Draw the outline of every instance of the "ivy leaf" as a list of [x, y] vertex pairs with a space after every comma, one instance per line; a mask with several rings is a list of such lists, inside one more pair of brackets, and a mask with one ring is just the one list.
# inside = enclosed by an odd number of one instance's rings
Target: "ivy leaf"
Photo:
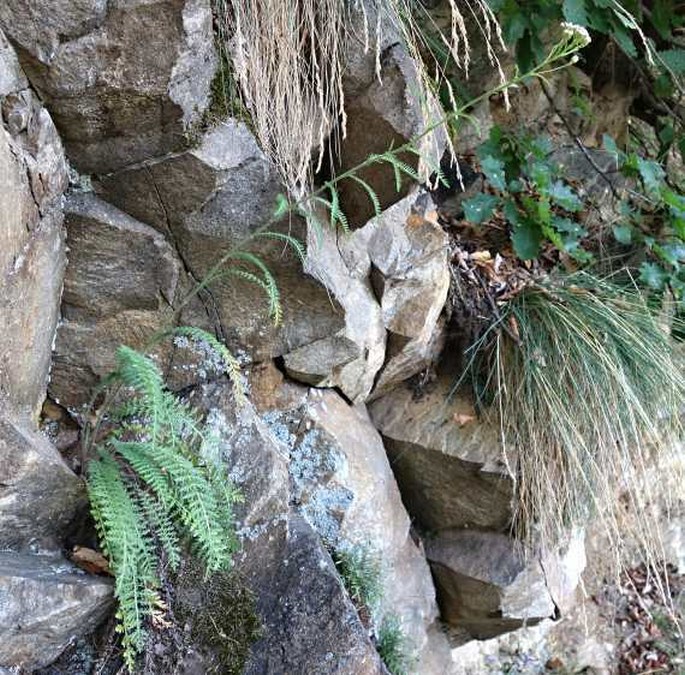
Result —
[[552, 184], [548, 190], [548, 195], [554, 202], [568, 211], [576, 212], [582, 208], [582, 202], [570, 187], [561, 181], [557, 181]]
[[662, 289], [665, 283], [668, 279], [668, 275], [666, 271], [656, 263], [643, 262], [640, 268], [640, 280], [652, 288], [659, 290]]
[[587, 13], [584, 0], [564, 0], [563, 5], [563, 11], [564, 17], [568, 22], [587, 27], [588, 21]]
[[467, 220], [473, 223], [478, 224], [488, 220], [492, 215], [499, 202], [499, 198], [485, 193], [479, 193], [470, 199], [463, 202], [464, 213]]
[[657, 162], [651, 160], [647, 160], [640, 157], [638, 160], [638, 170], [645, 186], [649, 190], [654, 191], [658, 190], [665, 175], [661, 165]]
[[603, 134], [602, 139], [603, 146], [606, 151], [614, 155], [617, 158], [621, 158], [622, 154], [613, 138], [607, 134]]
[[492, 156], [487, 156], [481, 163], [481, 167], [483, 172], [492, 186], [499, 190], [506, 190], [506, 185], [504, 163], [500, 160]]
[[539, 227], [535, 223], [528, 219], [526, 219], [518, 225], [514, 227], [511, 237], [514, 251], [521, 260], [530, 260], [535, 258], [539, 255], [542, 239], [542, 233]]
[[669, 50], [661, 51], [657, 53], [657, 57], [666, 65], [666, 67], [676, 75], [680, 75], [685, 74], [685, 49], [671, 49]]
[[619, 225], [614, 225], [613, 230], [614, 237], [618, 243], [625, 245], [631, 244], [632, 238], [632, 233], [633, 229], [630, 224], [623, 224]]

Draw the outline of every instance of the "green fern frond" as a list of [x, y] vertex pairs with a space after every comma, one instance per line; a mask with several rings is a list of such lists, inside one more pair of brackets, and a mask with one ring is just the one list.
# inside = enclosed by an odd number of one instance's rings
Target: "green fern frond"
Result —
[[351, 174], [349, 178], [361, 186], [366, 192], [373, 207], [375, 216], [379, 216], [382, 211], [381, 205], [377, 194], [373, 188], [365, 181], [355, 174]]
[[234, 396], [239, 403], [245, 402], [245, 389], [242, 381], [240, 364], [227, 347], [212, 334], [199, 328], [184, 326], [174, 328], [171, 332], [173, 335], [186, 337], [198, 343], [205, 343], [219, 355], [224, 365], [225, 371], [229, 378], [233, 386]]
[[332, 183], [328, 183], [327, 186], [331, 195], [330, 208], [331, 227], [335, 227], [338, 222], [346, 233], [349, 231], [349, 224], [347, 218], [340, 205], [339, 193], [336, 187]]
[[291, 235], [284, 233], [272, 231], [265, 231], [255, 235], [256, 238], [264, 238], [282, 241], [293, 249], [297, 255], [301, 263], [304, 264], [306, 259], [306, 250], [301, 241]]
[[115, 596], [119, 604], [117, 615], [124, 649], [124, 657], [129, 670], [133, 669], [135, 656], [144, 646], [146, 633], [144, 626], [145, 618], [151, 614], [158, 597], [155, 589], [158, 584], [156, 556], [149, 543], [148, 529], [140, 509], [123, 478], [116, 461], [103, 452], [98, 459], [91, 461], [88, 468], [88, 488], [92, 511], [103, 546], [109, 558], [111, 569], [115, 576]]
[[[200, 454], [206, 435], [196, 413], [167, 390], [160, 371], [151, 359], [123, 346], [118, 351], [115, 384], [123, 385], [128, 399], [108, 418], [112, 427], [97, 448], [98, 458], [89, 461], [87, 473], [92, 512], [103, 551], [108, 556], [115, 579], [115, 594], [118, 604], [117, 618], [127, 667], [133, 671], [136, 655], [143, 649], [146, 639], [145, 623], [159, 611], [160, 601], [157, 591], [159, 586], [158, 557], [163, 550], [172, 569], [179, 565], [181, 556], [180, 535], [188, 536], [196, 554], [205, 564], [208, 574], [229, 567], [237, 545], [232, 508], [237, 496], [219, 459], [210, 463]], [[193, 329], [180, 329], [175, 333], [208, 340], [214, 347], [222, 347], [213, 337]]]
[[168, 562], [172, 570], [177, 570], [181, 561], [181, 550], [178, 530], [171, 513], [168, 509], [168, 505], [155, 498], [146, 492], [140, 492], [138, 496], [142, 510], [154, 533], [167, 556]]
[[247, 251], [236, 251], [230, 254], [231, 258], [250, 264], [257, 268], [261, 274], [261, 276], [270, 306], [270, 314], [275, 325], [280, 325], [282, 321], [282, 308], [280, 300], [280, 292], [274, 276], [266, 264], [256, 255]]

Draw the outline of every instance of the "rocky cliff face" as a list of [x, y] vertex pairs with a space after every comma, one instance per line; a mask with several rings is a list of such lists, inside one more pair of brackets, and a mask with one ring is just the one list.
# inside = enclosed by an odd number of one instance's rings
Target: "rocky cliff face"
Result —
[[[578, 566], [561, 557], [522, 559], [510, 538], [512, 483], [500, 456], [496, 432], [479, 421], [468, 399], [448, 396], [452, 372], [442, 367], [423, 392], [416, 376], [431, 374], [448, 338], [446, 307], [450, 282], [450, 247], [430, 193], [406, 187], [399, 194], [383, 183], [393, 177], [374, 171], [364, 178], [380, 186], [382, 212], [374, 218], [351, 185], [342, 195], [356, 228], [346, 237], [331, 229], [313, 233], [296, 217], [273, 226], [309, 242], [305, 264], [277, 240], [265, 240], [255, 249], [278, 279], [285, 311], [282, 326], [273, 326], [259, 288], [238, 279], [223, 279], [192, 296], [191, 290], [224, 256], [271, 217], [283, 185], [244, 121], [228, 118], [204, 125], [219, 60], [214, 49], [210, 0], [42, 1], [4, 0], [0, 12], [0, 232], [0, 318], [5, 329], [0, 364], [0, 667], [34, 670], [52, 663], [71, 642], [97, 628], [112, 607], [110, 579], [83, 572], [61, 557], [71, 524], [84, 520], [85, 498], [82, 481], [38, 429], [38, 415], [47, 394], [80, 424], [95, 384], [111, 367], [118, 344], [144, 349], [153, 333], [179, 322], [215, 331], [246, 364], [252, 402], [238, 409], [226, 381], [181, 359], [173, 347], [155, 352], [175, 389], [183, 390], [208, 420], [245, 500], [238, 515], [242, 547], [235, 568], [253, 596], [261, 631], [246, 653], [245, 673], [385, 673], [367, 624], [344, 588], [334, 561], [336, 552], [357, 546], [373, 546], [382, 564], [382, 614], [399, 618], [416, 671], [425, 675], [455, 672], [444, 622], [483, 638], [558, 614], [578, 580]], [[350, 57], [348, 134], [337, 159], [343, 169], [420, 131], [422, 117], [410, 93], [416, 78], [408, 54], [394, 41], [384, 52], [379, 79], [374, 61]], [[177, 672], [208, 672], [212, 652], [184, 650]]]

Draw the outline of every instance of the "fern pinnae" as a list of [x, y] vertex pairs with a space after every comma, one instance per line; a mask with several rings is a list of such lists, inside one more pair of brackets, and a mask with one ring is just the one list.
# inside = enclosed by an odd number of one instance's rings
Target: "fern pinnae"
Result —
[[301, 263], [305, 265], [306, 257], [306, 250], [302, 242], [295, 237], [289, 234], [273, 231], [266, 231], [255, 234], [255, 237], [260, 238], [264, 238], [278, 240], [283, 242], [293, 249], [298, 257]]
[[331, 196], [330, 207], [330, 215], [331, 225], [334, 229], [338, 222], [346, 233], [349, 231], [349, 224], [346, 216], [341, 208], [340, 204], [339, 193], [335, 185], [330, 182], [326, 184]]
[[146, 492], [140, 492], [138, 497], [143, 511], [147, 519], [151, 524], [154, 534], [159, 542], [167, 557], [168, 562], [172, 570], [177, 570], [181, 561], [181, 552], [179, 536], [178, 532], [170, 513], [167, 505], [156, 499]]
[[269, 305], [269, 315], [276, 326], [280, 325], [282, 318], [282, 308], [280, 302], [280, 292], [277, 287], [270, 286], [264, 279], [253, 272], [241, 268], [235, 267], [227, 270], [221, 275], [225, 277], [235, 277], [240, 278], [261, 288], [264, 292], [267, 298]]
[[280, 294], [278, 285], [272, 273], [266, 264], [256, 255], [250, 252], [244, 251], [237, 251], [230, 255], [232, 258], [246, 262], [257, 268], [261, 273], [265, 286], [270, 304], [270, 312], [275, 325], [280, 325], [282, 318], [282, 308], [280, 302]]
[[242, 381], [240, 364], [236, 358], [227, 347], [212, 334], [199, 328], [182, 326], [172, 329], [171, 334], [186, 337], [200, 343], [204, 342], [218, 354], [222, 360], [227, 374], [233, 386], [234, 395], [237, 402], [242, 403], [245, 401], [245, 388]]
[[91, 461], [88, 468], [88, 489], [94, 516], [99, 525], [99, 531], [110, 560], [112, 570], [115, 575], [115, 595], [119, 603], [119, 615], [126, 663], [132, 670], [134, 654], [143, 647], [145, 635], [143, 621], [152, 601], [152, 590], [156, 584], [156, 563], [154, 553], [148, 543], [147, 530], [140, 510], [126, 485], [115, 460], [103, 452], [97, 460]]
[[377, 194], [373, 188], [365, 181], [358, 176], [354, 174], [348, 177], [361, 186], [365, 190], [374, 209], [374, 213], [376, 217], [380, 215], [382, 211], [381, 205]]

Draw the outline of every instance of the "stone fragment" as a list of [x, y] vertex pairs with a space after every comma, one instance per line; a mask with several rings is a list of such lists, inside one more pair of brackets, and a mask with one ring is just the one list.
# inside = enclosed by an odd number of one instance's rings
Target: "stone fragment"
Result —
[[181, 274], [181, 266], [173, 250], [162, 235], [91, 194], [75, 194], [69, 196], [66, 206], [66, 221], [70, 260], [65, 279], [62, 309], [63, 319], [57, 334], [53, 370], [50, 386], [51, 395], [64, 406], [75, 408], [88, 402], [93, 386], [113, 367], [116, 349], [122, 344], [137, 348], [143, 348], [155, 332], [168, 326], [171, 316], [170, 308], [175, 299]]
[[546, 583], [543, 569], [535, 556], [526, 560], [511, 538], [504, 534], [463, 530], [446, 530], [426, 540], [426, 552], [438, 589], [438, 595], [443, 619], [449, 623], [465, 628], [475, 637], [483, 639], [518, 628], [525, 622], [531, 623], [554, 616], [556, 607]]
[[288, 375], [301, 382], [315, 386], [335, 386], [341, 369], [361, 356], [359, 346], [343, 335], [334, 335], [305, 345], [285, 355], [284, 360], [284, 365]]
[[21, 550], [31, 548], [43, 549], [60, 544], [60, 538], [78, 511], [87, 505], [84, 484], [66, 465], [57, 451], [42, 434], [28, 429], [0, 414], [0, 549], [14, 549]]
[[[309, 231], [306, 271], [321, 283], [341, 305], [344, 311], [344, 336], [359, 348], [360, 356], [341, 367], [336, 374], [328, 379], [329, 386], [338, 386], [349, 399], [357, 401], [364, 401], [373, 388], [376, 376], [384, 361], [386, 345], [386, 334], [379, 303], [375, 296], [370, 279], [371, 264], [368, 255], [368, 239], [372, 230], [365, 227], [347, 235], [340, 235], [331, 228], [325, 227], [319, 232]], [[313, 357], [314, 362], [321, 360], [321, 355]]]
[[369, 256], [373, 266], [376, 291], [380, 299], [383, 321], [388, 331], [389, 339], [386, 361], [374, 388], [374, 397], [418, 373], [436, 360], [443, 345], [443, 324], [438, 321], [446, 301], [450, 283], [448, 236], [438, 223], [436, 207], [428, 193], [408, 196], [381, 214], [367, 225], [374, 231], [369, 240]]
[[110, 579], [85, 574], [62, 558], [0, 551], [0, 666], [30, 672], [53, 662], [71, 642], [98, 625], [111, 609], [113, 598], [113, 585]]
[[31, 82], [54, 116], [72, 162], [82, 173], [103, 173], [184, 147], [187, 143], [188, 129], [199, 120], [209, 104], [211, 85], [217, 66], [213, 40], [210, 0], [139, 0], [108, 2], [104, 0], [62, 0], [46, 3], [41, 0], [6, 0], [0, 7], [0, 26], [19, 49], [21, 62]]
[[35, 420], [45, 395], [53, 339], [59, 311], [59, 304], [65, 261], [61, 206], [61, 197], [67, 183], [66, 164], [61, 144], [50, 116], [27, 86], [12, 49], [0, 30], [0, 186], [0, 322], [3, 327], [3, 348], [0, 353], [0, 395], [16, 413]]
[[443, 374], [422, 393], [414, 391], [407, 385], [397, 387], [371, 404], [370, 411], [373, 422], [383, 436], [387, 453], [408, 511], [419, 527], [427, 531], [437, 532], [446, 529], [478, 528], [504, 532], [510, 527], [512, 513], [512, 483], [503, 465], [497, 429], [479, 420], [471, 402], [460, 394], [451, 392], [456, 375]]

